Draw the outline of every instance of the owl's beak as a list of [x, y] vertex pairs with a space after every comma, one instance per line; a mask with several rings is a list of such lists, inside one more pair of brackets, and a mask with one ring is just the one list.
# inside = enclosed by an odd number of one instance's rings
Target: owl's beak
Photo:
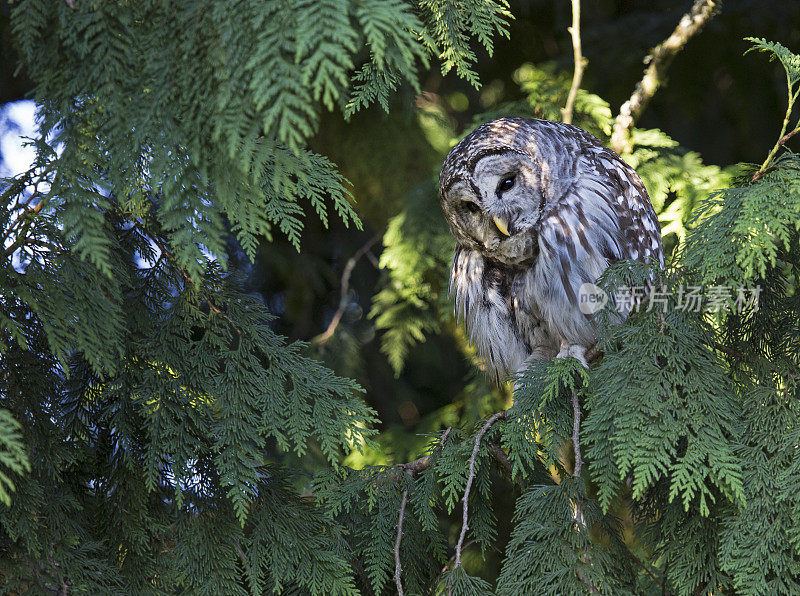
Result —
[[496, 226], [501, 233], [506, 236], [510, 236], [508, 229], [508, 222], [502, 218], [497, 216], [493, 216], [493, 220]]

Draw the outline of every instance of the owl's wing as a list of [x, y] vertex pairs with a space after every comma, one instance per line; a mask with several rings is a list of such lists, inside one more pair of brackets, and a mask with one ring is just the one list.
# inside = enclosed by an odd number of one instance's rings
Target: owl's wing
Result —
[[594, 334], [587, 315], [580, 310], [581, 286], [595, 282], [609, 264], [622, 259], [645, 261], [653, 259], [663, 266], [663, 252], [657, 219], [643, 185], [635, 172], [608, 149], [593, 146], [584, 151], [576, 178], [566, 191], [543, 216], [539, 228], [540, 255], [531, 283], [532, 297], [539, 302], [545, 320], [570, 344], [588, 345], [594, 341]]

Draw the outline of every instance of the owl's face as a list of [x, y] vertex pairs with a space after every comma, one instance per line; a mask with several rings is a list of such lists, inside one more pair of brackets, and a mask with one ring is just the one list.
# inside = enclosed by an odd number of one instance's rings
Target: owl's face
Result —
[[481, 252], [493, 259], [511, 265], [521, 265], [534, 259], [538, 251], [538, 241], [535, 229], [545, 203], [542, 186], [542, 172], [538, 164], [525, 152], [513, 147], [505, 148], [493, 148], [477, 152], [456, 177], [448, 181], [447, 186], [442, 189], [442, 204], [445, 215], [459, 244]]

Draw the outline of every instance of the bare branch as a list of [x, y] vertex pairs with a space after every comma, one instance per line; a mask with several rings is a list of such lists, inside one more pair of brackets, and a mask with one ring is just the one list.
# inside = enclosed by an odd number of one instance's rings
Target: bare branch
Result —
[[477, 455], [479, 451], [481, 440], [492, 425], [499, 420], [505, 420], [507, 415], [507, 411], [503, 410], [491, 416], [482, 427], [476, 436], [472, 453], [469, 462], [469, 468], [466, 487], [463, 499], [463, 515], [461, 532], [456, 549], [456, 557], [453, 569], [458, 568], [461, 564], [461, 554], [465, 537], [468, 527], [468, 501], [471, 487], [475, 477], [475, 466]]
[[[719, 351], [724, 354], [737, 360], [743, 361], [747, 360], [747, 356], [740, 352], [732, 348], [727, 347], [720, 343], [716, 342], [709, 343], [707, 342], [703, 342], [708, 346]], [[769, 368], [776, 374], [780, 376], [785, 376], [789, 379], [795, 381], [800, 379], [800, 374], [796, 373], [789, 373], [781, 370], [778, 366], [771, 362], [768, 363]]]
[[252, 578], [252, 572], [251, 567], [244, 553], [238, 540], [234, 540], [234, 547], [245, 571], [248, 577], [248, 579]]
[[[23, 212], [12, 224], [5, 238], [9, 238], [18, 225], [22, 222], [24, 222], [16, 240], [11, 243], [3, 252], [3, 256], [7, 256], [12, 254], [25, 243], [28, 232], [32, 224], [34, 218], [28, 216], [34, 216], [39, 213], [44, 204], [44, 200], [40, 200], [35, 207], [31, 208], [26, 207]], [[31, 196], [31, 198], [37, 194], [35, 191]]]
[[[400, 548], [402, 537], [402, 529], [405, 509], [407, 502], [408, 488], [403, 490], [397, 526], [397, 534], [394, 551], [395, 561], [395, 573], [394, 577], [399, 596], [404, 596], [401, 578], [402, 570], [400, 559]], [[431, 466], [431, 454], [428, 455], [408, 463], [397, 466], [412, 477]], [[443, 445], [453, 427], [448, 427], [440, 438], [439, 445]]]
[[582, 50], [580, 32], [580, 0], [572, 0], [572, 25], [568, 29], [572, 39], [574, 59], [574, 72], [571, 87], [566, 102], [565, 106], [562, 110], [562, 121], [567, 124], [571, 124], [576, 97], [582, 80], [583, 74], [587, 61], [582, 54]]
[[[579, 441], [581, 410], [577, 390], [572, 395], [573, 417], [573, 430], [572, 439], [575, 461], [572, 475], [576, 478], [580, 478], [581, 470], [583, 464]], [[574, 507], [573, 518], [579, 529], [589, 535], [589, 530], [586, 523], [583, 510], [583, 499], [580, 497], [575, 500]], [[582, 574], [578, 571], [578, 575], [583, 582], [587, 584], [590, 593], [598, 593], [597, 588]], [[581, 556], [584, 562], [588, 564], [590, 563], [588, 555], [582, 548]]]
[[366, 254], [380, 237], [377, 233], [365, 243], [347, 262], [342, 273], [340, 289], [340, 299], [338, 307], [329, 325], [325, 331], [311, 340], [314, 343], [321, 347], [332, 337], [341, 320], [346, 310], [349, 303], [348, 297], [349, 289], [349, 283], [352, 272], [359, 259]]
[[653, 580], [657, 584], [662, 588], [662, 593], [665, 596], [671, 596], [670, 592], [666, 588], [660, 579], [638, 558], [633, 552], [628, 549], [628, 553], [629, 553], [633, 561], [645, 571]]
[[395, 572], [394, 576], [395, 582], [399, 596], [403, 596], [404, 594], [401, 578], [402, 569], [400, 559], [400, 547], [402, 536], [402, 528], [405, 509], [407, 501], [408, 489], [404, 489], [402, 495], [401, 505], [400, 505], [398, 522], [397, 527], [397, 533], [394, 551], [395, 563]]
[[659, 87], [663, 84], [666, 71], [676, 54], [680, 52], [688, 41], [699, 32], [703, 25], [713, 17], [721, 4], [721, 0], [695, 0], [690, 12], [684, 14], [676, 28], [666, 40], [654, 48], [645, 60], [648, 65], [642, 79], [638, 82], [630, 99], [623, 103], [614, 124], [610, 145], [619, 154], [630, 152], [632, 148], [630, 140], [630, 130], [638, 119]]
[[789, 102], [785, 118], [782, 125], [781, 134], [782, 135], [770, 152], [765, 160], [753, 177], [751, 181], [754, 182], [758, 180], [765, 174], [778, 150], [796, 134], [800, 131], [800, 124], [790, 132], [785, 132], [790, 118], [794, 102], [800, 92], [799, 90]]
[[583, 464], [580, 450], [579, 439], [581, 412], [577, 391], [572, 394], [572, 402], [574, 418], [573, 423], [573, 429], [572, 440], [575, 458], [575, 462], [572, 475], [575, 477], [580, 477], [581, 468]]

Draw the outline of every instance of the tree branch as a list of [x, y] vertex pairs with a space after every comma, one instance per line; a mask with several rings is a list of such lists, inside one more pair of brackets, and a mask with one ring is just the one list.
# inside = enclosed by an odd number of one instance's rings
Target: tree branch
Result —
[[398, 522], [397, 527], [397, 533], [394, 551], [395, 563], [395, 571], [394, 578], [398, 593], [398, 596], [404, 596], [404, 593], [401, 578], [402, 569], [400, 559], [400, 547], [402, 536], [402, 528], [405, 509], [407, 501], [408, 489], [404, 489], [402, 495], [401, 505], [400, 505]]
[[504, 410], [491, 416], [482, 427], [476, 436], [472, 453], [469, 462], [469, 468], [466, 487], [463, 499], [463, 515], [461, 533], [456, 548], [456, 557], [453, 569], [458, 568], [461, 564], [461, 556], [464, 540], [468, 527], [468, 501], [471, 487], [475, 477], [475, 466], [477, 455], [479, 451], [481, 440], [492, 425], [499, 420], [505, 420], [508, 412]]
[[[572, 393], [573, 419], [573, 426], [572, 441], [575, 461], [572, 476], [576, 478], [580, 478], [581, 470], [583, 464], [579, 441], [581, 410], [577, 391]], [[586, 533], [587, 537], [589, 536], [589, 530], [586, 523], [583, 510], [583, 499], [580, 497], [575, 500], [575, 507], [573, 517], [580, 530]], [[589, 593], [598, 593], [597, 589], [588, 578], [578, 571], [578, 576], [589, 588]], [[590, 564], [589, 555], [582, 549], [581, 556], [585, 564]]]
[[568, 29], [572, 39], [574, 62], [574, 70], [572, 84], [566, 102], [565, 106], [562, 110], [562, 121], [567, 124], [571, 124], [576, 97], [582, 80], [583, 74], [587, 61], [582, 54], [582, 50], [580, 32], [580, 0], [572, 0], [572, 25]]
[[[718, 342], [707, 343], [709, 342], [703, 342], [709, 347], [715, 349], [724, 354], [737, 360], [746, 361], [748, 356], [732, 348], [727, 347]], [[771, 362], [768, 362], [769, 368], [776, 374], [782, 377], [785, 376], [792, 380], [796, 380], [800, 379], [800, 374], [796, 373], [789, 373], [781, 370], [778, 366]]]
[[791, 138], [800, 131], [800, 124], [791, 131], [787, 133], [786, 132], [793, 108], [795, 102], [800, 91], [792, 94], [791, 84], [789, 90], [789, 101], [785, 117], [783, 121], [779, 139], [774, 146], [763, 163], [750, 181], [754, 182], [760, 179], [766, 172], [774, 157], [780, 148]]
[[[4, 249], [3, 256], [7, 256], [12, 254], [25, 243], [27, 235], [34, 218], [28, 216], [32, 215], [34, 216], [39, 213], [44, 204], [44, 200], [41, 200], [35, 207], [31, 208], [26, 207], [23, 212], [12, 224], [5, 238], [10, 237], [14, 230], [20, 223], [25, 221], [15, 241]], [[31, 197], [37, 195], [35, 191]]]
[[249, 579], [253, 579], [251, 567], [240, 544], [238, 540], [234, 540], [234, 547], [245, 571]]
[[501, 447], [490, 441], [488, 443], [488, 449], [498, 463], [506, 472], [513, 481], [513, 467], [510, 462], [506, 453], [502, 449]]
[[[398, 464], [396, 466], [414, 476], [429, 468], [432, 463], [431, 454], [429, 454], [407, 463]], [[443, 445], [453, 427], [448, 427], [443, 434], [438, 445]]]
[[[399, 596], [404, 596], [401, 578], [402, 569], [400, 559], [400, 548], [402, 537], [402, 529], [405, 509], [407, 502], [408, 489], [404, 488], [400, 507], [397, 528], [397, 533], [394, 551], [395, 561], [395, 572], [394, 577]], [[412, 477], [419, 472], [428, 468], [431, 464], [431, 453], [423, 457], [406, 464], [400, 464], [398, 467]], [[448, 427], [442, 435], [438, 445], [443, 445], [453, 427]]]
[[580, 450], [579, 439], [581, 412], [577, 391], [573, 393], [572, 397], [573, 415], [574, 413], [572, 438], [575, 460], [572, 476], [576, 477], [580, 477], [581, 470], [583, 463]]
[[349, 287], [349, 283], [352, 272], [359, 259], [366, 254], [380, 237], [377, 233], [363, 245], [347, 262], [342, 273], [340, 291], [340, 299], [338, 307], [329, 325], [325, 331], [311, 340], [314, 343], [321, 347], [332, 337], [342, 318], [346, 310], [349, 303], [348, 297]]
[[648, 65], [643, 77], [637, 84], [631, 98], [623, 103], [614, 124], [610, 145], [613, 150], [620, 154], [631, 152], [630, 130], [638, 119], [659, 87], [663, 84], [666, 71], [677, 53], [681, 51], [685, 45], [716, 13], [721, 3], [721, 0], [695, 0], [690, 12], [684, 14], [676, 28], [666, 40], [654, 48], [645, 60]]
[[669, 591], [666, 588], [662, 582], [630, 549], [627, 549], [629, 554], [635, 563], [643, 569], [653, 580], [657, 584], [662, 588], [662, 593], [666, 596], [671, 596]]

